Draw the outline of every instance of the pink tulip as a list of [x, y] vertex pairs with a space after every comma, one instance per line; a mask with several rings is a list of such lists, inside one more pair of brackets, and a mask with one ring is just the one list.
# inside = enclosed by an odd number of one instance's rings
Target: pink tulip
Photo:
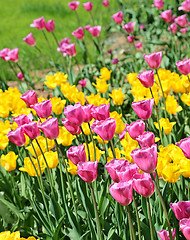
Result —
[[24, 78], [24, 76], [22, 72], [19, 72], [17, 75], [18, 79], [23, 80]]
[[56, 139], [59, 135], [59, 127], [57, 118], [50, 118], [40, 124], [38, 127], [45, 135], [48, 139]]
[[77, 173], [85, 182], [90, 183], [96, 180], [97, 178], [97, 168], [98, 164], [96, 160], [95, 162], [89, 161], [85, 161], [87, 162], [79, 162], [77, 165]]
[[110, 102], [107, 106], [107, 104], [102, 104], [99, 106], [94, 106], [92, 109], [91, 113], [92, 115], [95, 119], [101, 121], [99, 120], [104, 120], [110, 117], [110, 111], [109, 113], [110, 104]]
[[99, 37], [101, 30], [101, 26], [94, 26], [89, 28], [89, 32], [90, 32], [92, 36], [97, 37]]
[[52, 109], [52, 105], [50, 100], [46, 100], [44, 101], [40, 102], [42, 103], [37, 103], [31, 107], [36, 111], [36, 112], [40, 118], [48, 118], [51, 114]]
[[125, 166], [128, 166], [129, 164], [129, 162], [127, 160], [123, 159], [112, 159], [110, 162], [106, 163], [105, 167], [113, 181], [115, 182], [119, 182], [120, 180], [118, 176], [117, 171], [118, 170]]
[[67, 130], [68, 131], [73, 135], [77, 134], [78, 136], [81, 132], [81, 131], [79, 127], [79, 126], [76, 125], [70, 122], [68, 119], [64, 118], [61, 120], [63, 125], [64, 125]]
[[[10, 50], [9, 48], [5, 48], [1, 50], [0, 51], [0, 56], [3, 60], [7, 61], [6, 58], [7, 57]], [[9, 59], [8, 58], [8, 60], [9, 60]]]
[[106, 52], [108, 52], [108, 54], [112, 54], [113, 50], [112, 52], [112, 49], [110, 49]]
[[78, 5], [81, 3], [78, 1], [73, 1], [69, 3], [68, 4], [69, 8], [74, 11], [76, 11], [78, 7]]
[[70, 122], [78, 126], [80, 126], [84, 121], [84, 114], [82, 106], [80, 103], [76, 103], [73, 107], [73, 105], [69, 105], [64, 108], [64, 114]]
[[40, 30], [43, 30], [45, 27], [45, 21], [44, 17], [41, 17], [32, 21], [34, 22], [31, 24], [30, 23], [30, 27], [35, 27]]
[[109, 186], [109, 189], [110, 193], [114, 199], [122, 205], [124, 206], [128, 205], [132, 202], [133, 196], [133, 194], [132, 181], [127, 181], [129, 182], [124, 182], [114, 183]]
[[119, 139], [120, 141], [124, 139], [125, 138], [126, 130], [125, 128], [120, 135], [119, 133]]
[[142, 42], [138, 42], [140, 43], [136, 43], [135, 46], [136, 48], [141, 49], [142, 47]]
[[154, 6], [159, 9], [162, 9], [164, 5], [164, 4], [163, 0], [154, 0], [154, 5], [151, 6]]
[[24, 145], [26, 141], [22, 127], [18, 127], [17, 129], [16, 127], [16, 130], [8, 132], [7, 135], [8, 139], [16, 145], [21, 147], [22, 146]]
[[120, 11], [118, 12], [113, 15], [112, 16], [113, 19], [115, 20], [116, 24], [121, 24], [123, 20], [123, 13], [124, 12]]
[[180, 28], [180, 32], [184, 34], [188, 31], [188, 28], [186, 27], [181, 29]]
[[190, 201], [180, 201], [176, 203], [170, 203], [170, 206], [174, 213], [177, 219], [180, 220], [184, 218], [190, 218]]
[[190, 11], [190, 0], [187, 0], [181, 3], [182, 6], [179, 7], [178, 10], [182, 10], [188, 12]]
[[71, 44], [69, 44], [65, 46], [64, 45], [64, 50], [63, 51], [65, 55], [64, 56], [68, 55], [72, 57], [76, 56], [76, 50], [75, 43]]
[[92, 113], [93, 105], [87, 104], [89, 105], [82, 106], [83, 111], [84, 115], [84, 122], [88, 123], [89, 122], [93, 119]]
[[190, 218], [185, 218], [179, 221], [181, 222], [179, 223], [180, 227], [181, 230], [183, 234], [187, 240], [190, 240]]
[[78, 82], [82, 87], [85, 87], [87, 82], [87, 80], [85, 79], [83, 79]]
[[176, 18], [175, 17], [175, 22], [181, 27], [185, 27], [187, 24], [187, 15], [185, 14], [180, 16]]
[[147, 173], [151, 173], [155, 171], [157, 164], [157, 145], [155, 144], [150, 147], [140, 149], [136, 149], [131, 152], [131, 156], [139, 168], [143, 171]]
[[155, 190], [154, 184], [151, 178], [150, 174], [146, 173], [141, 174], [137, 173], [133, 176], [133, 186], [134, 190], [140, 194], [141, 196], [146, 197], [150, 197], [154, 192], [154, 188]]
[[90, 31], [89, 30], [91, 27], [91, 25], [88, 25], [84, 26], [84, 28], [86, 31]]
[[126, 126], [126, 130], [127, 130], [129, 134], [132, 139], [136, 139], [139, 135], [142, 135], [145, 130], [145, 123], [141, 120], [137, 120], [136, 122], [132, 122], [131, 124]]
[[36, 93], [34, 90], [30, 90], [28, 91], [21, 96], [20, 98], [26, 103], [27, 107], [31, 108], [31, 106], [36, 104], [38, 101]]
[[80, 145], [78, 146], [73, 146], [68, 149], [66, 153], [67, 153], [68, 160], [69, 159], [70, 159], [72, 163], [76, 165], [80, 162], [86, 162], [87, 160], [85, 150], [85, 145]]
[[5, 60], [7, 61], [10, 60], [14, 62], [18, 62], [19, 58], [18, 53], [19, 49], [17, 48], [15, 48], [11, 50], [7, 53], [7, 56], [5, 56]]
[[186, 158], [190, 159], [190, 147], [189, 149], [190, 143], [190, 137], [180, 140], [180, 143], [175, 143], [180, 149], [181, 147], [181, 151], [182, 150], [184, 155], [185, 155]]
[[[157, 233], [161, 240], [170, 240], [169, 233], [169, 232], [164, 229], [160, 230], [162, 231], [157, 231]], [[171, 229], [172, 235], [173, 240], [175, 240], [176, 230], [177, 229], [172, 230], [174, 229]]]
[[148, 55], [144, 55], [144, 58], [148, 64], [150, 68], [155, 69], [159, 68], [161, 63], [162, 57], [162, 52], [160, 51], [161, 52], [158, 52], [154, 53], [156, 52], [151, 53]]
[[170, 22], [172, 18], [172, 10], [170, 9], [162, 12], [161, 13], [161, 18], [166, 22]]
[[28, 137], [32, 139], [36, 139], [40, 134], [40, 132], [38, 128], [38, 126], [36, 122], [29, 122], [29, 123], [22, 125], [22, 128], [24, 132]]
[[151, 116], [152, 115], [152, 111], [154, 103], [154, 98], [149, 99], [136, 102], [134, 102], [132, 103], [132, 107], [135, 112], [138, 116], [140, 118], [144, 120], [148, 120]]
[[155, 145], [155, 137], [154, 133], [147, 131], [149, 132], [144, 132], [143, 134], [138, 136], [136, 139], [141, 147], [141, 148], [146, 147], [151, 147], [154, 143]]
[[100, 121], [96, 120], [92, 123], [91, 128], [92, 130], [104, 140], [106, 141], [110, 141], [113, 137], [115, 133], [116, 126], [116, 122], [115, 119], [111, 118], [107, 118], [106, 120], [102, 120]]
[[129, 35], [131, 36], [127, 36], [128, 41], [130, 42], [128, 43], [133, 43], [134, 38], [135, 39], [134, 35]]
[[139, 173], [139, 169], [137, 165], [135, 163], [131, 163], [131, 164], [125, 166], [121, 166], [120, 168], [116, 170], [119, 180], [120, 181], [127, 181], [132, 180], [135, 174]]
[[109, 1], [108, 0], [104, 0], [102, 3], [105, 7], [109, 7]]
[[23, 37], [23, 41], [25, 41], [28, 45], [33, 46], [37, 45], [36, 44], [36, 40], [34, 38], [32, 33], [29, 33], [24, 39]]
[[137, 76], [137, 77], [140, 81], [144, 87], [149, 88], [151, 88], [153, 86], [154, 82], [154, 71], [152, 70], [146, 70], [148, 71], [144, 71]]
[[186, 59], [182, 61], [178, 61], [176, 64], [177, 67], [180, 72], [184, 75], [188, 75], [190, 72], [190, 59]]
[[140, 29], [143, 30], [145, 30], [145, 26], [144, 25], [140, 25]]
[[79, 28], [72, 32], [72, 35], [76, 37], [76, 38], [80, 40], [84, 38], [84, 32], [82, 27], [79, 27]]
[[168, 28], [169, 31], [173, 31], [172, 32], [174, 35], [177, 31], [178, 26], [177, 25], [176, 23], [172, 23]]
[[134, 27], [136, 23], [137, 22], [128, 22], [128, 23], [122, 26], [122, 28], [130, 34], [134, 32]]
[[91, 11], [93, 7], [93, 6], [92, 2], [88, 1], [90, 2], [83, 3], [83, 5], [86, 10], [87, 11]]
[[55, 24], [54, 20], [51, 19], [45, 23], [45, 27], [48, 32], [53, 32], [55, 28]]
[[65, 47], [70, 44], [71, 39], [69, 38], [65, 38], [63, 39], [58, 43], [59, 47], [57, 49], [58, 52], [62, 52], [60, 51], [64, 52]]
[[112, 64], [117, 65], [119, 61], [116, 57], [115, 59], [112, 59]]
[[23, 114], [20, 115], [16, 117], [13, 117], [13, 121], [15, 121], [19, 127], [25, 124], [26, 124], [30, 123], [32, 119], [28, 116]]

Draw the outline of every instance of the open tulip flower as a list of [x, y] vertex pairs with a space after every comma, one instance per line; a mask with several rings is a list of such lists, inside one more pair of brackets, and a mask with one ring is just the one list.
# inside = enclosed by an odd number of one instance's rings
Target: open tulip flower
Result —
[[180, 201], [176, 203], [170, 203], [170, 206], [173, 211], [175, 215], [178, 220], [182, 220], [184, 218], [190, 218], [190, 201]]
[[[169, 233], [169, 232], [164, 229], [160, 230], [162, 231], [157, 231], [157, 233], [161, 240], [170, 240]], [[172, 230], [174, 229], [170, 230], [172, 231], [172, 234], [173, 240], [175, 240], [176, 230], [177, 229]]]
[[179, 221], [181, 222], [179, 223], [180, 227], [181, 230], [186, 239], [189, 240], [190, 238], [190, 218], [185, 218]]
[[118, 12], [113, 15], [112, 16], [112, 17], [116, 23], [117, 24], [121, 24], [123, 20], [123, 13], [124, 12], [120, 11]]

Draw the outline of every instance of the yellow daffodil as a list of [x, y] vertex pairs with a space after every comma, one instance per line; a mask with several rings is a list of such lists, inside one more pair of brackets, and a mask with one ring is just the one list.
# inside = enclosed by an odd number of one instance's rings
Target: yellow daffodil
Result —
[[6, 171], [12, 171], [16, 169], [16, 161], [18, 157], [18, 155], [17, 155], [12, 151], [11, 151], [6, 155], [2, 154], [1, 159], [1, 165], [4, 169], [5, 168]]
[[[175, 122], [169, 122], [169, 121], [168, 117], [167, 119], [163, 118], [162, 117], [159, 121], [161, 129], [163, 128], [166, 135], [170, 134], [174, 125], [177, 123]], [[158, 129], [159, 129], [158, 123], [156, 122], [154, 122], [155, 127]]]

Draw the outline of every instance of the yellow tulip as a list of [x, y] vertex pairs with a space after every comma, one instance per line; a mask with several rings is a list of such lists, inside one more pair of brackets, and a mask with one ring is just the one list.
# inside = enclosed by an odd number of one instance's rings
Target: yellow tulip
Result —
[[12, 171], [16, 169], [16, 161], [18, 157], [18, 155], [17, 155], [12, 151], [11, 151], [6, 155], [2, 154], [1, 159], [1, 165], [4, 169], [5, 168], [6, 171]]

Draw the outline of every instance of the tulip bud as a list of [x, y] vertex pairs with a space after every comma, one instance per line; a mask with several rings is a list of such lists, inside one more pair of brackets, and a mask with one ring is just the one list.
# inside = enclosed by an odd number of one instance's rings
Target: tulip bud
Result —
[[149, 88], [151, 88], [153, 86], [154, 82], [154, 71], [152, 70], [147, 70], [149, 71], [144, 71], [137, 76], [137, 77], [140, 81], [144, 87]]
[[96, 160], [95, 162], [89, 161], [85, 161], [87, 162], [79, 162], [77, 165], [77, 173], [85, 182], [90, 183], [96, 180], [97, 178], [97, 168], [98, 164]]
[[93, 7], [92, 1], [91, 3], [90, 1], [86, 3], [83, 3], [83, 5], [86, 10], [87, 11], [91, 11]]
[[[170, 240], [169, 232], [164, 229], [160, 230], [162, 231], [157, 231], [157, 233], [161, 240]], [[175, 240], [176, 229], [172, 230], [174, 229], [171, 229], [172, 235], [173, 240]]]
[[36, 44], [36, 40], [34, 38], [32, 33], [30, 33], [24, 38], [23, 39], [27, 44], [31, 46], [35, 46]]
[[31, 24], [30, 23], [30, 27], [35, 27], [39, 30], [43, 30], [45, 27], [45, 21], [44, 17], [41, 17], [32, 21], [34, 22]]
[[16, 117], [13, 117], [13, 122], [14, 120], [17, 124], [19, 126], [30, 123], [32, 119], [28, 116], [23, 114], [20, 115]]
[[79, 28], [72, 32], [72, 35], [76, 37], [76, 38], [80, 40], [84, 38], [84, 32], [82, 27], [79, 27]]
[[155, 137], [154, 133], [147, 131], [149, 132], [144, 132], [143, 134], [138, 136], [136, 139], [141, 147], [141, 148], [146, 147], [151, 147], [154, 143], [155, 145]]
[[188, 75], [190, 72], [190, 59], [186, 59], [182, 61], [178, 61], [176, 64], [177, 67], [180, 72], [184, 75]]
[[101, 26], [94, 26], [89, 28], [89, 32], [90, 32], [92, 36], [97, 37], [99, 37], [101, 30]]
[[141, 196], [146, 197], [150, 197], [154, 192], [154, 188], [155, 190], [154, 184], [151, 178], [150, 174], [145, 173], [141, 174], [138, 173], [133, 176], [133, 186], [134, 190], [140, 194]]
[[120, 11], [111, 16], [114, 20], [116, 23], [117, 24], [121, 24], [123, 20], [123, 13], [124, 12]]
[[74, 11], [76, 11], [78, 7], [78, 5], [81, 3], [78, 1], [73, 1], [69, 3], [68, 4], [69, 8]]
[[181, 151], [182, 150], [184, 155], [185, 155], [186, 158], [190, 159], [190, 147], [189, 149], [190, 143], [190, 137], [183, 139], [179, 142], [181, 143], [175, 143], [180, 149], [181, 147]]
[[54, 20], [50, 19], [52, 20], [50, 20], [45, 23], [45, 27], [48, 32], [53, 32], [55, 28], [55, 24]]

